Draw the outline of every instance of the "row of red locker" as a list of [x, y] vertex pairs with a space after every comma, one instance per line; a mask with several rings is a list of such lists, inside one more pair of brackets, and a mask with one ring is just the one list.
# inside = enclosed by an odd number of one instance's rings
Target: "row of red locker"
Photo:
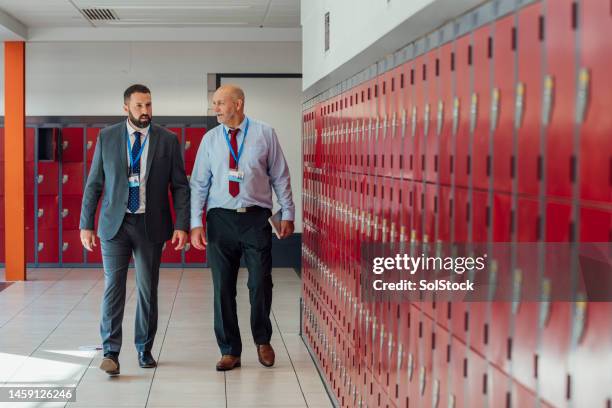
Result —
[[[62, 146], [62, 153], [52, 157], [56, 160], [38, 161], [34, 154], [37, 143], [35, 139], [41, 132], [39, 128], [26, 128], [26, 204], [26, 244], [27, 262], [31, 264], [82, 263], [101, 263], [101, 256], [99, 246], [91, 253], [86, 253], [80, 244], [78, 229], [83, 188], [92, 159], [95, 144], [100, 128], [67, 127], [55, 130], [51, 135], [53, 144]], [[196, 153], [200, 142], [206, 130], [201, 128], [170, 128], [177, 136], [184, 147], [184, 157], [186, 170], [189, 176], [193, 168]], [[184, 251], [175, 251], [169, 241], [164, 248], [162, 262], [169, 264], [194, 263], [205, 263], [205, 253], [189, 247]], [[1, 191], [4, 192], [4, 162], [0, 164]], [[0, 231], [4, 233], [4, 215], [0, 220]], [[0, 127], [0, 145], [3, 149], [3, 129]], [[0, 254], [0, 262], [4, 262], [4, 245]], [[3, 213], [4, 201], [2, 196], [1, 208]]]
[[[571, 200], [540, 199], [498, 192], [490, 192], [448, 187], [408, 180], [328, 171], [324, 172], [304, 167], [303, 195], [304, 221], [316, 226], [324, 226], [328, 234], [336, 240], [342, 237], [338, 234], [343, 231], [354, 233], [365, 225], [372, 226], [372, 235], [377, 234], [382, 242], [415, 240], [419, 242], [488, 242], [491, 231], [492, 242], [535, 242], [539, 241], [560, 242], [578, 240], [582, 242], [609, 242], [612, 236], [612, 207], [580, 205], [576, 218], [572, 215], [573, 205]], [[542, 228], [544, 218], [548, 220]], [[574, 230], [579, 224], [579, 232]]]
[[612, 45], [612, 28], [607, 1], [599, 0], [580, 3], [579, 18], [580, 36], [576, 37], [572, 17], [578, 2], [562, 0], [550, 8], [539, 2], [425, 53], [352, 89], [316, 105], [303, 113], [304, 164], [325, 169], [335, 169], [465, 187], [471, 183], [475, 188], [487, 189], [491, 177], [497, 191], [538, 195], [540, 180], [545, 180], [547, 196], [573, 197], [573, 183], [580, 183], [580, 196], [583, 200], [609, 203], [612, 199], [612, 140], [607, 136], [612, 130], [612, 118], [606, 112], [612, 104], [611, 81], [607, 71], [612, 62], [612, 53], [606, 52]]
[[[525, 303], [516, 308], [509, 302], [462, 303], [458, 302], [373, 303], [352, 295], [310, 248], [305, 246], [303, 266], [305, 310], [303, 330], [318, 358], [329, 383], [343, 406], [417, 406], [421, 407], [442, 406], [472, 407], [499, 406], [535, 407], [538, 400], [544, 406], [606, 406], [611, 400], [610, 382], [612, 378], [606, 364], [612, 339], [608, 317], [612, 311], [611, 303]], [[602, 364], [592, 367], [592, 359], [600, 359]]]

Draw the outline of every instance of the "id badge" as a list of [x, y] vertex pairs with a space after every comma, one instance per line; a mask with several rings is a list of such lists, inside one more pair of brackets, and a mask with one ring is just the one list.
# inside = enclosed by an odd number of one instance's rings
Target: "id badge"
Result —
[[140, 175], [138, 174], [130, 174], [128, 177], [128, 183], [129, 187], [139, 187], [140, 185]]
[[241, 183], [243, 181], [244, 177], [244, 172], [236, 169], [230, 169], [228, 175], [229, 182], [230, 181]]

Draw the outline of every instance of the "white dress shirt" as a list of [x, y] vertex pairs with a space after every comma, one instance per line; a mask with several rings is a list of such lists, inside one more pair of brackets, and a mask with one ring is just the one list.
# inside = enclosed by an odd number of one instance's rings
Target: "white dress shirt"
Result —
[[[147, 181], [146, 166], [150, 141], [148, 139], [140, 158], [140, 177], [139, 200], [139, 207], [135, 214], [144, 214], [146, 207], [146, 179]], [[129, 120], [126, 120], [129, 135], [130, 145], [132, 147], [135, 139], [134, 132], [138, 131], [141, 133], [140, 140], [142, 149], [142, 144], [149, 133], [150, 125], [143, 129], [142, 130], [136, 129], [132, 126]], [[128, 172], [131, 161], [129, 150], [128, 150], [127, 154]], [[129, 209], [125, 211], [131, 214]]]

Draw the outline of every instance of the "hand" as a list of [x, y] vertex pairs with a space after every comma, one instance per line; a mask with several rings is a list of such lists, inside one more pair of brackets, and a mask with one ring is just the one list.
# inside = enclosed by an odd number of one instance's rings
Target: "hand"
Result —
[[286, 238], [291, 235], [294, 231], [294, 221], [282, 220], [281, 222], [280, 239], [282, 239]]
[[92, 230], [87, 230], [83, 229], [81, 230], [80, 231], [80, 239], [83, 245], [87, 251], [93, 252], [93, 247], [97, 246], [96, 243], [96, 239], [95, 232]]
[[178, 242], [174, 249], [176, 250], [180, 250], [184, 248], [186, 243], [187, 243], [188, 237], [188, 236], [187, 232], [180, 230], [175, 230], [173, 234], [172, 240], [171, 243], [173, 244], [176, 242]]
[[206, 236], [205, 232], [203, 227], [196, 227], [191, 230], [190, 238], [192, 246], [199, 250], [204, 250], [206, 245], [207, 245]]

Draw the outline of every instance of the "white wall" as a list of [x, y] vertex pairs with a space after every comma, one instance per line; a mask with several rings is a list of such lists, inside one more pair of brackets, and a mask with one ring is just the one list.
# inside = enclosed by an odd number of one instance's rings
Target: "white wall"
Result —
[[[289, 42], [250, 43], [144, 42], [67, 42], [49, 43], [38, 42], [26, 44], [26, 114], [34, 116], [45, 115], [122, 115], [122, 95], [125, 88], [136, 81], [150, 86], [153, 95], [154, 115], [203, 115], [207, 112], [206, 87], [206, 77], [208, 73], [230, 72], [235, 73], [301, 73], [301, 43]], [[0, 98], [0, 114], [4, 115], [4, 98]], [[0, 66], [4, 66], [3, 51], [0, 57]], [[3, 96], [3, 75], [0, 90]]]
[[[303, 89], [306, 90], [321, 80], [333, 78], [320, 87], [319, 91], [323, 91], [381, 59], [406, 45], [417, 38], [425, 35], [442, 25], [451, 18], [456, 17], [484, 0], [309, 0], [301, 2], [301, 18], [303, 38]], [[324, 52], [324, 17], [326, 12], [330, 12], [330, 51]], [[352, 66], [339, 73], [337, 69], [350, 62]], [[354, 59], [365, 51], [371, 51], [366, 58]]]

